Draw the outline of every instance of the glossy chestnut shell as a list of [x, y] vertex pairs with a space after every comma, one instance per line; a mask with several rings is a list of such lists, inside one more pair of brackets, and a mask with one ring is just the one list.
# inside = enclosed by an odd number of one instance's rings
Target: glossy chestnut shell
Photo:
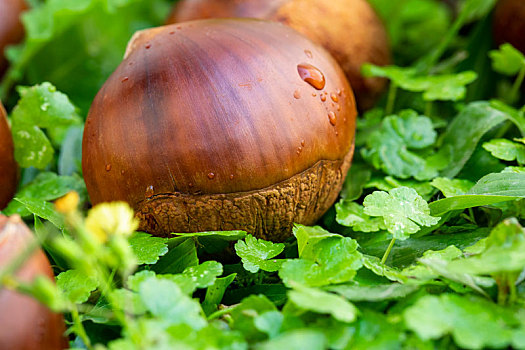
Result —
[[[54, 313], [46, 307], [31, 297], [0, 287], [0, 349], [32, 350], [37, 349], [62, 349], [67, 347], [67, 340], [64, 336], [65, 324], [62, 315]], [[9, 218], [0, 214], [0, 269], [4, 268], [25, 251], [28, 245], [34, 240], [34, 236], [17, 215]], [[16, 271], [16, 277], [20, 280], [28, 283], [34, 280], [37, 276], [42, 275], [54, 281], [54, 276], [49, 262], [43, 251], [39, 249]]]
[[12, 137], [6, 116], [7, 115], [0, 101], [0, 210], [4, 208], [13, 197], [16, 189], [17, 181], [17, 166], [14, 157], [14, 149]]
[[21, 13], [27, 9], [25, 1], [21, 0], [0, 0], [0, 77], [8, 64], [4, 54], [4, 51], [7, 46], [18, 43], [23, 38], [24, 30], [20, 17]]
[[363, 78], [360, 72], [361, 65], [368, 62], [378, 65], [386, 65], [390, 63], [390, 50], [386, 32], [380, 19], [366, 0], [333, 0], [327, 1], [311, 0], [183, 0], [177, 3], [169, 18], [167, 23], [174, 23], [197, 19], [212, 18], [246, 17], [277, 21], [288, 25], [322, 46], [332, 54], [344, 70], [355, 94], [358, 106], [361, 110], [370, 108], [378, 95], [382, 92], [385, 85], [385, 80], [377, 78]]
[[495, 40], [498, 45], [508, 42], [525, 54], [525, 0], [499, 0], [495, 9], [493, 20], [493, 31]]
[[353, 94], [342, 70], [330, 55], [322, 48], [288, 27], [278, 23], [247, 19], [231, 20], [203, 20], [156, 28], [137, 33], [130, 43], [124, 60], [100, 90], [89, 112], [83, 139], [83, 173], [92, 202], [123, 200], [131, 204], [140, 220], [140, 229], [159, 235], [167, 235], [171, 232], [189, 232], [242, 229], [261, 237], [281, 241], [290, 235], [293, 223], [313, 224], [334, 202], [340, 190], [353, 153], [356, 111]]

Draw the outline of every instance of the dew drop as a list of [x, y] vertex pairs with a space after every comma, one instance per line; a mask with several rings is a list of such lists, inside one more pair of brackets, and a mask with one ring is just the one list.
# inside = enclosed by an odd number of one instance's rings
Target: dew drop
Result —
[[330, 111], [328, 114], [328, 117], [331, 124], [335, 126], [336, 124], [336, 116], [334, 112]]
[[146, 44], [148, 45], [145, 45], [146, 50], [147, 49], [151, 48], [151, 44]]
[[300, 91], [299, 90], [295, 90], [294, 95], [293, 95], [295, 99], [300, 99], [301, 97]]
[[341, 89], [337, 89], [336, 94], [337, 92], [337, 95], [341, 96], [342, 94], [342, 90]]
[[229, 178], [231, 179], [229, 180], [233, 180], [234, 178], [234, 174], [230, 174]]
[[194, 186], [194, 184], [190, 182], [189, 184], [188, 182], [188, 187], [193, 188]]
[[340, 101], [339, 100], [338, 96], [334, 93], [333, 93], [329, 96], [331, 96], [332, 101], [336, 102]]
[[304, 147], [305, 145], [305, 141], [303, 138], [301, 141], [301, 146]]
[[336, 106], [337, 111], [340, 111], [341, 109], [341, 107], [338, 103]]
[[177, 26], [176, 28], [180, 30], [182, 29], [182, 26]]
[[125, 77], [123, 78], [122, 78], [121, 82], [123, 83], [128, 81], [129, 79], [129, 77]]
[[170, 31], [169, 34], [171, 35], [175, 34], [175, 31]]
[[326, 82], [323, 73], [317, 68], [312, 65], [306, 63], [302, 63], [297, 66], [298, 72], [302, 80], [303, 80], [318, 90], [322, 90], [324, 87]]
[[151, 185], [147, 187], [145, 193], [146, 198], [149, 198], [153, 196], [154, 194], [154, 187]]
[[211, 180], [215, 178], [215, 174], [213, 172], [209, 172], [211, 173], [208, 173], [207, 177]]
[[300, 154], [302, 151], [302, 147], [298, 147], [297, 150], [297, 154]]
[[125, 170], [121, 170], [121, 175], [124, 175], [125, 174]]
[[326, 94], [321, 94], [320, 97], [321, 101], [324, 102], [325, 102], [327, 98], [326, 99]]
[[305, 53], [308, 58], [313, 58], [313, 55], [311, 51], [309, 50], [304, 50]]
[[112, 167], [111, 164], [106, 164], [105, 169], [106, 171], [110, 171]]

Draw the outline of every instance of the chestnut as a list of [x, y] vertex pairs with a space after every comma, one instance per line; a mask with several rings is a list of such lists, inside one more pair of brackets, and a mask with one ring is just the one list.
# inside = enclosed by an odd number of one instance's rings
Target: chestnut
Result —
[[21, 13], [27, 9], [27, 6], [24, 0], [0, 0], [0, 77], [7, 66], [7, 61], [5, 57], [4, 51], [7, 46], [18, 43], [23, 38], [24, 30], [20, 17]]
[[140, 229], [163, 237], [174, 232], [189, 232], [242, 229], [263, 238], [281, 242], [291, 234], [293, 223], [313, 224], [332, 205], [339, 193], [353, 154], [356, 112], [352, 90], [339, 65], [324, 49], [290, 28], [279, 23], [248, 19], [192, 21], [138, 32], [130, 42], [124, 60], [105, 83], [95, 98], [88, 115], [84, 133], [82, 167], [87, 189], [93, 204], [108, 201], [125, 200], [133, 207], [140, 222]]
[[0, 210], [4, 208], [12, 198], [15, 192], [17, 183], [17, 166], [14, 157], [14, 149], [12, 137], [6, 116], [5, 110], [0, 101]]
[[[65, 326], [63, 316], [52, 311], [29, 296], [0, 287], [0, 349], [12, 349], [23, 350], [44, 349], [48, 350], [55, 349], [62, 349], [67, 347], [67, 340], [64, 336]], [[28, 245], [35, 239], [33, 234], [22, 221], [19, 216], [7, 217], [0, 214], [0, 271], [25, 251]], [[39, 249], [16, 271], [16, 277], [20, 280], [28, 283], [32, 281], [38, 276], [42, 275], [54, 281], [54, 276], [49, 262], [43, 250]]]
[[360, 72], [361, 66], [367, 62], [377, 65], [386, 65], [390, 63], [390, 50], [385, 28], [376, 13], [366, 0], [334, 0], [328, 1], [306, 0], [183, 0], [177, 3], [169, 17], [166, 23], [174, 23], [197, 19], [227, 17], [247, 17], [278, 21], [293, 28], [325, 48], [334, 56], [345, 72], [355, 94], [358, 107], [362, 110], [370, 108], [385, 86], [385, 80], [378, 78], [364, 78]]
[[522, 52], [525, 53], [525, 0], [499, 0], [494, 11], [493, 24], [493, 32], [495, 41], [499, 45], [508, 42]]

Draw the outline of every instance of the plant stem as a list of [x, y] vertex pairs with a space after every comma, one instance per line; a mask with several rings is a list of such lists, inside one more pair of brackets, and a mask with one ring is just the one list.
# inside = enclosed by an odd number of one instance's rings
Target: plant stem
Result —
[[395, 243], [396, 239], [397, 238], [392, 238], [389, 245], [382, 258], [381, 261], [382, 264], [385, 264], [386, 260], [387, 260], [390, 253]]
[[525, 66], [524, 64], [519, 72], [517, 77], [512, 87], [512, 89], [510, 95], [510, 100], [513, 101], [517, 98], [520, 86], [521, 86], [525, 78]]
[[87, 349], [91, 350], [92, 346], [89, 337], [88, 337], [82, 322], [79, 315], [78, 310], [76, 305], [73, 305], [72, 310], [71, 308], [71, 313], [74, 324], [75, 330], [78, 336], [81, 338], [85, 345]]
[[219, 310], [215, 312], [208, 316], [208, 320], [210, 321], [214, 319], [218, 318], [224, 315], [228, 314], [238, 306], [241, 304], [239, 304]]
[[432, 108], [433, 106], [432, 101], [427, 101], [425, 107], [425, 116], [429, 117], [430, 119], [432, 112]]
[[394, 110], [396, 96], [397, 94], [397, 86], [392, 80], [390, 83], [388, 95], [387, 100], [387, 104], [385, 108], [385, 114], [388, 115], [392, 114]]

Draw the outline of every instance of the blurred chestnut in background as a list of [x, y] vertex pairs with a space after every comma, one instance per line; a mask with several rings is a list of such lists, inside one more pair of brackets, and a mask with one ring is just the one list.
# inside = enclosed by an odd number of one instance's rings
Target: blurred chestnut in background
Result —
[[390, 51], [386, 31], [380, 19], [366, 0], [333, 0], [329, 1], [307, 0], [182, 0], [177, 3], [166, 23], [174, 23], [203, 18], [248, 17], [277, 21], [288, 25], [322, 46], [332, 54], [343, 69], [349, 80], [356, 97], [358, 108], [361, 110], [370, 108], [385, 86], [385, 80], [378, 78], [363, 78], [360, 72], [362, 64], [368, 62], [378, 65], [386, 65], [390, 63]]
[[17, 181], [17, 166], [14, 157], [14, 149], [12, 137], [8, 123], [5, 110], [1, 102], [0, 103], [0, 210], [4, 208], [13, 197], [16, 189]]
[[27, 6], [23, 0], [0, 0], [0, 77], [7, 67], [7, 60], [4, 51], [7, 46], [18, 43], [22, 40], [24, 33], [24, 29], [20, 17], [21, 13], [27, 9]]
[[[67, 340], [64, 336], [65, 324], [61, 314], [56, 314], [31, 297], [0, 287], [0, 349], [32, 350], [39, 349], [62, 349], [67, 347]], [[19, 216], [7, 217], [0, 214], [0, 270], [6, 267], [28, 248], [27, 247], [35, 240], [33, 234], [21, 220]], [[16, 277], [23, 282], [29, 283], [34, 280], [37, 276], [42, 275], [54, 281], [54, 275], [47, 257], [41, 249], [37, 249], [29, 258], [16, 272]]]
[[525, 0], [499, 0], [494, 11], [493, 24], [493, 31], [495, 40], [498, 45], [508, 42], [522, 52], [525, 53]]
[[125, 59], [102, 87], [91, 106], [84, 132], [83, 147], [83, 174], [93, 204], [107, 201], [124, 200], [131, 204], [140, 220], [140, 230], [165, 236], [173, 232], [189, 232], [243, 229], [262, 238], [281, 241], [291, 235], [293, 223], [313, 224], [334, 202], [341, 188], [353, 154], [356, 111], [353, 93], [341, 68], [324, 49], [288, 27], [278, 23], [248, 19], [204, 20], [156, 28], [137, 33], [129, 44]]

